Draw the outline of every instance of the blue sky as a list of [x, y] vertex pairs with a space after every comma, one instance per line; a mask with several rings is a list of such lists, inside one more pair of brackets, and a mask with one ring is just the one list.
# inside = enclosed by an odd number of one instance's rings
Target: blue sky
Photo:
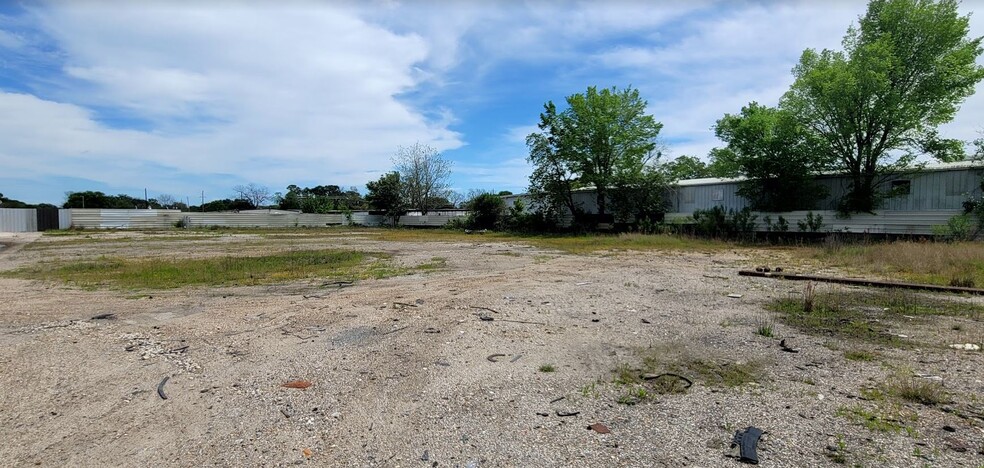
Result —
[[[253, 182], [281, 192], [288, 184], [357, 186], [363, 193], [366, 182], [391, 169], [396, 147], [420, 142], [438, 148], [454, 163], [452, 186], [461, 193], [474, 189], [524, 191], [529, 173], [524, 138], [535, 128], [542, 105], [593, 86], [637, 87], [649, 104], [649, 112], [665, 125], [661, 134], [670, 158], [685, 154], [702, 156], [719, 144], [710, 128], [717, 119], [751, 101], [774, 105], [791, 82], [790, 71], [804, 48], [838, 48], [846, 28], [865, 10], [866, 2], [727, 1], [583, 2], [394, 2], [287, 1], [133, 2], [89, 0], [21, 3], [0, 1], [0, 194], [25, 201], [61, 203], [67, 191], [95, 190], [139, 196], [165, 193], [183, 199], [231, 197], [233, 186]], [[969, 98], [956, 119], [942, 130], [947, 137], [973, 139], [984, 126], [984, 93]], [[984, 36], [984, 19], [971, 16], [972, 35]], [[962, 11], [972, 12], [980, 4], [964, 1]]]

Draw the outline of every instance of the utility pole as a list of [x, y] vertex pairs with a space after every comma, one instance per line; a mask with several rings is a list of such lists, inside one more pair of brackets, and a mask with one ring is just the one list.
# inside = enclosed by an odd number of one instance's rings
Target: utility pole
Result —
[[149, 202], [147, 189], [145, 187], [145, 202], [147, 206], [147, 209], [150, 209], [150, 205]]
[[202, 191], [201, 196], [201, 210], [204, 214], [205, 211], [204, 204], [204, 191]]

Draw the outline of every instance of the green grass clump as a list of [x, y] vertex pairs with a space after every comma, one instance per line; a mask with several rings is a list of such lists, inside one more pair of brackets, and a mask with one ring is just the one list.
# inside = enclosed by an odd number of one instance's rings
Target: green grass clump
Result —
[[835, 414], [858, 424], [874, 432], [883, 432], [892, 433], [905, 432], [911, 436], [915, 433], [914, 429], [904, 424], [901, 415], [897, 414], [891, 414], [878, 408], [874, 409], [867, 409], [860, 405], [847, 407], [847, 406], [838, 409]]
[[877, 291], [847, 291], [816, 293], [807, 306], [802, 297], [792, 297], [773, 301], [768, 307], [778, 313], [778, 319], [806, 333], [829, 336], [864, 342], [897, 347], [905, 347], [912, 344], [911, 340], [901, 338], [892, 332], [894, 322], [926, 321], [934, 316], [948, 316], [965, 317], [979, 320], [984, 317], [984, 307], [977, 305], [958, 302], [902, 290], [881, 290]]
[[556, 371], [555, 365], [551, 364], [544, 364], [539, 367], [539, 372], [547, 373], [551, 373]]
[[902, 400], [929, 406], [945, 403], [949, 402], [949, 396], [941, 384], [932, 381], [911, 376], [897, 376], [884, 383], [884, 391], [889, 395]]
[[866, 350], [860, 349], [851, 349], [844, 352], [844, 357], [849, 360], [855, 361], [868, 362], [872, 361], [876, 358], [876, 354], [872, 352]]
[[632, 233], [613, 234], [565, 235], [523, 235], [507, 233], [491, 232], [480, 235], [448, 230], [398, 229], [372, 229], [360, 231], [373, 235], [379, 240], [403, 242], [427, 242], [431, 241], [444, 242], [513, 242], [526, 244], [541, 248], [555, 250], [571, 254], [586, 254], [604, 251], [692, 250], [705, 251], [715, 251], [728, 248], [729, 244], [719, 241], [700, 239], [674, 235], [648, 235]]
[[154, 258], [148, 259], [129, 259], [118, 257], [100, 257], [95, 259], [72, 262], [57, 262], [11, 272], [4, 275], [30, 279], [62, 281], [84, 287], [109, 287], [125, 289], [168, 289], [189, 286], [213, 286], [266, 284], [308, 278], [344, 279], [382, 278], [406, 273], [407, 269], [390, 266], [385, 260], [384, 254], [344, 250], [312, 250], [275, 253], [261, 256], [229, 256], [195, 259]]

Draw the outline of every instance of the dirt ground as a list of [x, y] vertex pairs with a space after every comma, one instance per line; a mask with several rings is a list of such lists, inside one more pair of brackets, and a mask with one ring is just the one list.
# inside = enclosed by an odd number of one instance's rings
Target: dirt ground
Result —
[[[829, 337], [806, 335], [775, 322], [776, 339], [757, 335], [755, 329], [774, 320], [763, 305], [773, 298], [800, 294], [802, 284], [737, 276], [737, 271], [764, 262], [785, 263], [782, 253], [746, 250], [569, 255], [517, 244], [473, 242], [393, 243], [355, 235], [271, 239], [242, 234], [195, 240], [167, 241], [136, 234], [95, 235], [121, 242], [79, 242], [76, 236], [6, 235], [0, 239], [0, 272], [51, 260], [101, 256], [198, 256], [290, 248], [356, 248], [393, 253], [392, 261], [411, 266], [442, 257], [447, 266], [436, 271], [360, 282], [347, 287], [311, 280], [275, 285], [131, 292], [106, 289], [86, 290], [66, 285], [0, 277], [0, 466], [383, 466], [388, 467], [741, 466], [730, 443], [735, 431], [751, 426], [767, 431], [758, 447], [762, 466], [833, 466], [839, 461], [866, 466], [984, 466], [984, 422], [976, 411], [983, 407], [984, 353], [939, 348], [881, 349], [876, 361], [848, 361]], [[635, 368], [649, 351], [670, 345], [721, 361], [763, 363], [760, 382], [727, 388], [696, 382], [686, 393], [665, 395], [630, 405], [618, 403], [626, 388], [613, 382], [615, 368]], [[865, 403], [861, 388], [880, 381], [899, 365], [923, 375], [941, 376], [948, 390], [968, 397], [959, 411], [951, 407], [911, 407], [913, 433], [873, 431], [839, 414], [839, 409]], [[801, 350], [796, 354], [781, 351], [778, 336]], [[284, 388], [284, 382], [310, 380], [307, 389]], [[587, 428], [601, 422], [609, 434]]]

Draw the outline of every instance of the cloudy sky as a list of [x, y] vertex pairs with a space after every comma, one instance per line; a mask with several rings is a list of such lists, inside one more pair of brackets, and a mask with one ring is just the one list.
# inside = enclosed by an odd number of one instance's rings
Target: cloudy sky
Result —
[[[472, 188], [523, 191], [529, 174], [524, 139], [534, 129], [543, 104], [595, 86], [635, 86], [649, 102], [649, 111], [664, 124], [662, 135], [672, 157], [687, 154], [703, 156], [718, 143], [710, 129], [717, 119], [751, 101], [774, 105], [791, 82], [790, 71], [804, 48], [838, 48], [845, 29], [865, 11], [864, 1], [642, 1], [621, 3], [394, 1], [344, 3], [339, 1], [184, 1], [136, 2], [85, 0], [46, 2], [0, 0], [0, 194], [30, 202], [62, 203], [66, 191], [96, 190], [140, 196], [165, 193], [194, 202], [204, 190], [206, 200], [232, 196], [232, 186], [253, 182], [281, 191], [289, 184], [359, 186], [390, 169], [396, 147], [420, 142], [440, 149], [454, 164], [453, 186], [462, 193]], [[983, 92], [967, 101], [956, 120], [943, 131], [948, 137], [973, 139], [984, 126]], [[974, 36], [984, 35], [984, 17], [970, 20]], [[969, 13], [980, 4], [965, 1], [961, 9]]]

